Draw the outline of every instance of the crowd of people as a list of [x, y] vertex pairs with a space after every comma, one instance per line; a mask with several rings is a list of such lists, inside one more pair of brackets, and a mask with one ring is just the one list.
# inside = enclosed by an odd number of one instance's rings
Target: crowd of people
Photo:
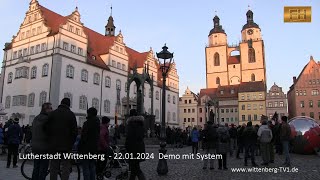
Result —
[[[7, 168], [11, 167], [11, 158], [13, 167], [17, 167], [17, 159], [19, 146], [22, 142], [31, 143], [33, 154], [46, 154], [67, 153], [76, 151], [81, 154], [105, 154], [107, 157], [110, 152], [110, 145], [115, 144], [122, 134], [126, 134], [125, 148], [128, 153], [132, 153], [134, 157], [139, 153], [145, 153], [144, 137], [160, 136], [160, 126], [156, 125], [152, 134], [150, 128], [146, 131], [144, 125], [144, 116], [138, 116], [136, 110], [130, 110], [130, 116], [127, 120], [126, 127], [122, 124], [118, 126], [109, 127], [110, 119], [105, 116], [100, 119], [97, 116], [97, 110], [92, 107], [87, 110], [87, 120], [80, 129], [77, 125], [76, 117], [70, 109], [70, 99], [64, 97], [57, 109], [53, 110], [51, 103], [43, 103], [41, 113], [35, 117], [31, 127], [27, 126], [20, 127], [18, 117], [8, 121], [4, 126], [0, 124], [0, 144], [7, 144], [8, 148], [7, 157]], [[218, 160], [218, 169], [228, 169], [228, 163], [227, 156], [232, 157], [234, 154], [236, 159], [242, 159], [239, 155], [244, 154], [244, 166], [248, 166], [248, 159], [253, 167], [259, 166], [256, 162], [255, 156], [261, 155], [262, 159], [261, 166], [267, 166], [274, 161], [275, 151], [280, 154], [284, 153], [285, 157], [284, 166], [290, 166], [289, 143], [291, 135], [290, 127], [287, 122], [287, 116], [282, 116], [281, 122], [262, 120], [260, 125], [253, 126], [251, 121], [236, 127], [234, 124], [218, 125], [209, 120], [205, 125], [204, 129], [195, 127], [183, 129], [166, 127], [167, 144], [171, 144], [173, 148], [186, 146], [192, 146], [192, 153], [197, 154], [201, 148], [205, 154], [221, 154], [222, 158]], [[51, 160], [39, 159], [35, 159], [32, 180], [45, 180], [50, 163], [50, 179], [55, 180], [59, 174], [63, 180], [69, 179], [71, 163], [71, 160], [65, 159], [57, 159]], [[84, 180], [95, 180], [102, 172], [106, 165], [106, 161], [90, 159], [80, 160], [82, 169]], [[145, 179], [144, 175], [140, 167], [141, 160], [134, 160], [133, 158], [129, 160], [130, 175], [130, 179], [137, 177], [141, 180]], [[209, 164], [209, 169], [214, 169], [214, 159], [203, 161], [203, 169], [207, 169]]]
[[[96, 154], [105, 155], [105, 159], [86, 159], [80, 160], [80, 163], [84, 180], [96, 180], [97, 176], [103, 176], [102, 172], [110, 155], [110, 145], [115, 144], [121, 133], [125, 131], [124, 125], [109, 127], [110, 119], [105, 116], [100, 119], [97, 116], [97, 111], [93, 106], [87, 110], [87, 121], [84, 122], [82, 128], [78, 127], [75, 115], [70, 109], [70, 99], [64, 97], [57, 109], [53, 110], [51, 103], [44, 103], [40, 113], [33, 121], [32, 126], [20, 127], [18, 118], [10, 119], [4, 126], [0, 125], [0, 144], [7, 144], [8, 153], [7, 160], [7, 168], [10, 168], [13, 155], [13, 168], [17, 167], [18, 150], [19, 146], [22, 142], [32, 144], [32, 154], [58, 154], [76, 152], [80, 154]], [[34, 166], [32, 176], [32, 180], [45, 180], [47, 175], [47, 171], [50, 166], [50, 180], [57, 180], [59, 174], [62, 180], [68, 180], [69, 178], [72, 160], [63, 158], [50, 160], [46, 159], [34, 159]], [[145, 148], [143, 139], [145, 135], [143, 116], [137, 116], [136, 110], [130, 110], [130, 117], [127, 121], [127, 136], [125, 144], [126, 151], [134, 155], [145, 152]], [[141, 180], [145, 179], [139, 165], [140, 160], [129, 160], [129, 167], [131, 171], [130, 175], [130, 179], [135, 179], [136, 175]]]
[[[246, 124], [243, 124], [237, 127], [232, 123], [230, 127], [227, 123], [224, 126], [215, 124], [209, 120], [205, 126], [204, 130], [195, 128], [191, 131], [190, 136], [192, 143], [192, 153], [197, 153], [199, 146], [203, 149], [206, 154], [221, 154], [223, 158], [218, 160], [218, 169], [227, 169], [227, 153], [231, 157], [235, 154], [237, 159], [242, 159], [239, 154], [244, 153], [244, 166], [248, 166], [248, 161], [250, 158], [252, 166], [257, 167], [258, 165], [255, 160], [255, 156], [261, 155], [262, 159], [261, 166], [267, 166], [271, 163], [274, 163], [275, 150], [280, 155], [284, 152], [285, 158], [284, 166], [291, 166], [289, 151], [289, 144], [291, 136], [291, 130], [289, 124], [287, 123], [288, 117], [282, 116], [280, 124], [277, 120], [272, 123], [272, 121], [262, 120], [260, 126], [258, 125], [253, 126], [251, 121]], [[208, 161], [205, 159], [203, 169], [207, 169]], [[213, 158], [210, 162], [210, 169], [214, 169]]]

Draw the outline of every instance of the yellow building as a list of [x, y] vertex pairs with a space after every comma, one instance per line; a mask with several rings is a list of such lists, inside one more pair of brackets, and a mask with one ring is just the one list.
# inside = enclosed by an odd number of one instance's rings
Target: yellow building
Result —
[[208, 45], [205, 50], [206, 50], [206, 88], [216, 88], [219, 86], [223, 86], [240, 84], [241, 82], [262, 81], [266, 82], [266, 70], [265, 66], [264, 43], [262, 39], [260, 26], [253, 21], [253, 12], [250, 10], [246, 13], [247, 21], [244, 25], [241, 31], [241, 43], [234, 45], [229, 45], [227, 41], [227, 35], [220, 24], [220, 20], [218, 16], [214, 16], [214, 28], [210, 32], [208, 38]]
[[238, 100], [239, 108], [238, 106], [239, 112], [239, 124], [247, 123], [248, 121], [252, 121], [253, 125], [258, 124], [260, 124], [261, 117], [262, 115], [266, 115], [266, 87], [264, 82], [262, 81], [256, 81], [258, 82], [253, 82], [241, 83], [239, 89]]
[[197, 109], [198, 101], [198, 95], [197, 95], [194, 93], [187, 87], [183, 96], [179, 98], [179, 109], [180, 127], [184, 128], [189, 126], [192, 127], [199, 125], [198, 118], [198, 107]]

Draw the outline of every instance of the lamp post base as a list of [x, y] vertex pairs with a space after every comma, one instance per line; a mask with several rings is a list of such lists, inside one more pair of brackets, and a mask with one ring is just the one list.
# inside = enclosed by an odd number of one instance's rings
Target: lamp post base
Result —
[[[162, 176], [163, 175], [167, 175], [168, 171], [167, 160], [163, 158], [161, 159], [159, 158], [157, 169], [157, 171], [158, 175]], [[160, 153], [162, 154], [166, 154], [167, 150], [165, 149], [166, 145], [166, 142], [165, 141], [161, 141], [160, 144], [159, 155]]]

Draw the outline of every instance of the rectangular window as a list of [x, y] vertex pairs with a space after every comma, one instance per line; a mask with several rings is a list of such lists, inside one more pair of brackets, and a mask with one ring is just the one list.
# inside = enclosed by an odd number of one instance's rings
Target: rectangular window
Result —
[[76, 34], [79, 35], [80, 35], [80, 29], [78, 28], [76, 28]]
[[36, 34], [36, 29], [34, 27], [32, 30], [32, 36], [35, 36]]
[[243, 94], [241, 97], [241, 100], [244, 100], [245, 98], [245, 96]]
[[37, 29], [37, 34], [41, 34], [42, 32], [41, 27], [40, 25]]
[[258, 118], [257, 114], [254, 114], [254, 121], [257, 121], [258, 119]]
[[320, 100], [318, 100], [318, 107], [320, 107]]
[[251, 121], [251, 115], [248, 115], [248, 121]]
[[26, 31], [26, 37], [27, 39], [30, 35], [30, 31], [28, 31], [30, 30]]
[[28, 54], [28, 49], [26, 47], [23, 51], [23, 56], [27, 56]]
[[184, 113], [188, 112], [186, 111], [188, 110], [184, 109]]
[[186, 122], [186, 118], [184, 118], [184, 122]]
[[34, 54], [34, 47], [33, 45], [30, 49], [30, 53], [31, 55]]
[[300, 107], [303, 108], [304, 108], [304, 101], [300, 101]]
[[195, 120], [196, 119], [192, 118], [192, 122], [195, 122]]
[[235, 108], [235, 112], [238, 112], [238, 110], [239, 109]]
[[19, 58], [22, 57], [22, 50], [19, 50], [18, 52], [18, 56]]
[[242, 121], [245, 121], [245, 115], [242, 115]]
[[253, 104], [253, 110], [257, 110], [257, 104]]
[[313, 108], [313, 101], [311, 99], [309, 102], [309, 107], [312, 108]]
[[232, 107], [230, 110], [230, 111], [232, 114], [234, 110], [233, 109]]
[[189, 108], [188, 111], [189, 114], [191, 112]]
[[251, 110], [251, 105], [249, 103], [247, 106], [247, 110]]
[[274, 102], [274, 107], [278, 107], [278, 102], [276, 102], [278, 101]]
[[83, 49], [79, 47], [78, 48], [78, 55], [81, 55], [82, 57], [83, 53]]
[[20, 37], [22, 38], [20, 39], [24, 39], [25, 33], [23, 32]]
[[190, 118], [188, 118], [188, 122], [190, 122]]
[[121, 69], [121, 63], [119, 61], [117, 64], [117, 68], [120, 69]]
[[229, 113], [229, 109], [226, 109], [226, 113]]
[[259, 98], [262, 99], [263, 99], [262, 94], [263, 93], [259, 93]]
[[192, 113], [195, 113], [195, 109], [192, 109]]
[[42, 43], [41, 46], [41, 51], [45, 51], [46, 49], [46, 43]]
[[40, 45], [36, 45], [36, 48], [35, 53], [39, 53], [40, 51]]
[[199, 108], [199, 112], [202, 113], [202, 108]]
[[284, 107], [284, 102], [282, 101], [280, 101], [279, 105], [280, 107]]
[[63, 42], [63, 49], [68, 51], [69, 44], [65, 42]]
[[304, 114], [302, 111], [301, 116], [305, 116], [305, 112]]
[[76, 52], [76, 46], [75, 45], [71, 45], [71, 52], [74, 53]]
[[18, 95], [20, 96], [13, 96], [13, 102], [12, 106], [26, 106], [27, 96], [23, 95]]
[[260, 109], [263, 109], [263, 104], [260, 104]]
[[247, 94], [247, 100], [250, 100], [250, 94]]
[[74, 28], [71, 24], [69, 27], [69, 31], [72, 32], [74, 31]]
[[304, 90], [303, 93], [304, 96], [306, 96], [306, 90]]
[[224, 109], [221, 109], [221, 113], [224, 113]]
[[185, 104], [187, 104], [187, 102], [189, 101], [185, 100]]
[[115, 67], [116, 67], [116, 63], [113, 59], [112, 61], [112, 66]]
[[126, 71], [126, 65], [124, 64], [122, 64], [122, 70]]
[[221, 118], [221, 121], [224, 122], [224, 118]]
[[314, 118], [314, 112], [310, 112], [310, 117], [313, 118]]
[[190, 99], [189, 102], [190, 105], [192, 103]]
[[272, 102], [268, 102], [268, 107], [272, 107]]

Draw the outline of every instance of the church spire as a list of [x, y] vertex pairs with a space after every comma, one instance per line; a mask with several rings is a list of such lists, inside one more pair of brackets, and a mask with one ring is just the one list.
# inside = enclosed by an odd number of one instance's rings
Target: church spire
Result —
[[246, 14], [247, 19], [247, 23], [244, 25], [242, 30], [249, 28], [259, 28], [259, 25], [254, 22], [253, 18], [253, 14], [254, 14], [250, 7], [251, 6], [248, 6], [248, 10]]
[[209, 37], [211, 34], [218, 33], [225, 33], [225, 32], [221, 25], [220, 24], [220, 19], [216, 14], [213, 19], [214, 27], [211, 31], [210, 30]]
[[115, 28], [116, 28], [114, 24], [114, 20], [112, 16], [112, 6], [110, 7], [111, 11], [110, 16], [109, 16], [107, 25], [105, 27], [105, 36], [114, 36], [115, 34]]

